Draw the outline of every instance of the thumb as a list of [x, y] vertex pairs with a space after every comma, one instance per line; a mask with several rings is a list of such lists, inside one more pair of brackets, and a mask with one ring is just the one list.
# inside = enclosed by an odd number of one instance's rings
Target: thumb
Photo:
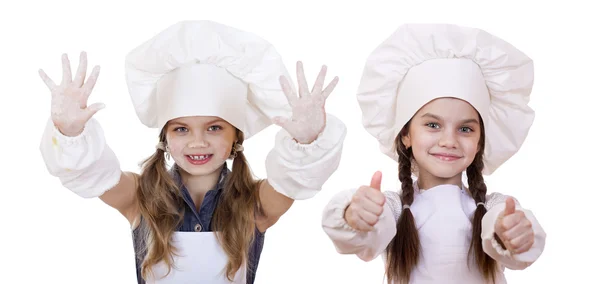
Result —
[[105, 104], [101, 103], [95, 103], [87, 107], [84, 116], [84, 118], [86, 122], [97, 112], [102, 109], [105, 108]]
[[378, 190], [381, 191], [381, 190], [382, 173], [379, 171], [377, 171], [377, 172], [376, 171], [372, 177], [372, 179], [370, 185], [370, 187]]
[[511, 197], [510, 197], [506, 199], [506, 204], [505, 208], [504, 213], [505, 216], [510, 215], [514, 213], [515, 213], [515, 202], [513, 198]]
[[285, 129], [287, 124], [288, 124], [289, 121], [290, 120], [284, 117], [278, 116], [274, 118], [273, 118], [272, 122], [277, 125]]

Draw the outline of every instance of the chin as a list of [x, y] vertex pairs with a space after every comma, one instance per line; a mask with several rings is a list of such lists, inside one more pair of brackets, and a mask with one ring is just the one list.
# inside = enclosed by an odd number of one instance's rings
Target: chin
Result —
[[189, 174], [193, 176], [201, 176], [210, 174], [214, 172], [220, 168], [212, 163], [208, 163], [208, 164], [197, 166], [199, 165], [185, 165], [185, 167], [179, 167]]
[[433, 175], [439, 178], [446, 179], [451, 179], [459, 175], [461, 175], [461, 172], [455, 173], [457, 172], [434, 172]]
[[430, 174], [436, 177], [443, 179], [451, 179], [457, 176], [462, 176], [462, 168], [452, 167], [444, 167], [438, 165], [434, 166], [434, 170], [428, 171]]

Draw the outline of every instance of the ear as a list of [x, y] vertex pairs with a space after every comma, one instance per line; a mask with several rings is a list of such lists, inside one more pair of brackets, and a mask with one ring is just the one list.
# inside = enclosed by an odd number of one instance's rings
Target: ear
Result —
[[404, 136], [403, 135], [401, 139], [403, 144], [407, 150], [409, 148], [412, 146], [411, 143], [410, 134], [408, 134]]

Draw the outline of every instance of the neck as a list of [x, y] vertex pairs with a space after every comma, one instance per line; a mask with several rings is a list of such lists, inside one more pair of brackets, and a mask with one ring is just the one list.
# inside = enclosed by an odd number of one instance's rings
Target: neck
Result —
[[213, 172], [209, 174], [203, 175], [192, 175], [180, 169], [179, 172], [183, 183], [187, 189], [191, 196], [197, 209], [201, 206], [204, 197], [206, 193], [215, 187], [219, 181], [221, 171], [224, 167], [220, 167]]
[[426, 190], [440, 185], [455, 185], [462, 188], [462, 172], [452, 177], [448, 178], [437, 177], [429, 173], [425, 172], [419, 172], [419, 176], [417, 182], [418, 187], [422, 190]]

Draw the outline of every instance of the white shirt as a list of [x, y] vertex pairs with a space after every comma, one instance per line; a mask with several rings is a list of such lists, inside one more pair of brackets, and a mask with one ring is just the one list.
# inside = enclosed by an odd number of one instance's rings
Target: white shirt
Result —
[[[421, 254], [418, 264], [411, 273], [411, 283], [480, 284], [485, 282], [475, 263], [471, 263], [470, 270], [467, 261], [472, 231], [471, 217], [476, 208], [476, 203], [464, 189], [454, 185], [442, 185], [423, 191], [418, 189], [415, 181], [415, 197], [410, 209], [414, 216], [421, 244]], [[322, 224], [325, 231], [333, 242], [338, 252], [342, 254], [355, 254], [364, 261], [370, 261], [383, 253], [390, 242], [397, 233], [396, 224], [402, 209], [399, 193], [389, 191], [385, 192], [386, 204], [374, 230], [369, 232], [360, 232], [353, 229], [346, 223], [343, 214], [350, 202], [355, 190], [347, 190], [339, 193], [331, 200], [324, 210]], [[506, 196], [497, 193], [493, 193], [486, 196], [486, 207], [488, 211], [482, 221], [483, 250], [498, 262], [497, 284], [507, 283], [503, 274], [504, 268], [517, 269], [524, 269], [533, 263], [542, 253], [545, 243], [545, 233], [531, 212], [522, 208], [516, 203], [516, 210], [522, 210], [533, 225], [535, 239], [533, 247], [525, 253], [514, 255], [503, 249], [494, 239], [494, 225], [498, 216], [504, 211]]]

